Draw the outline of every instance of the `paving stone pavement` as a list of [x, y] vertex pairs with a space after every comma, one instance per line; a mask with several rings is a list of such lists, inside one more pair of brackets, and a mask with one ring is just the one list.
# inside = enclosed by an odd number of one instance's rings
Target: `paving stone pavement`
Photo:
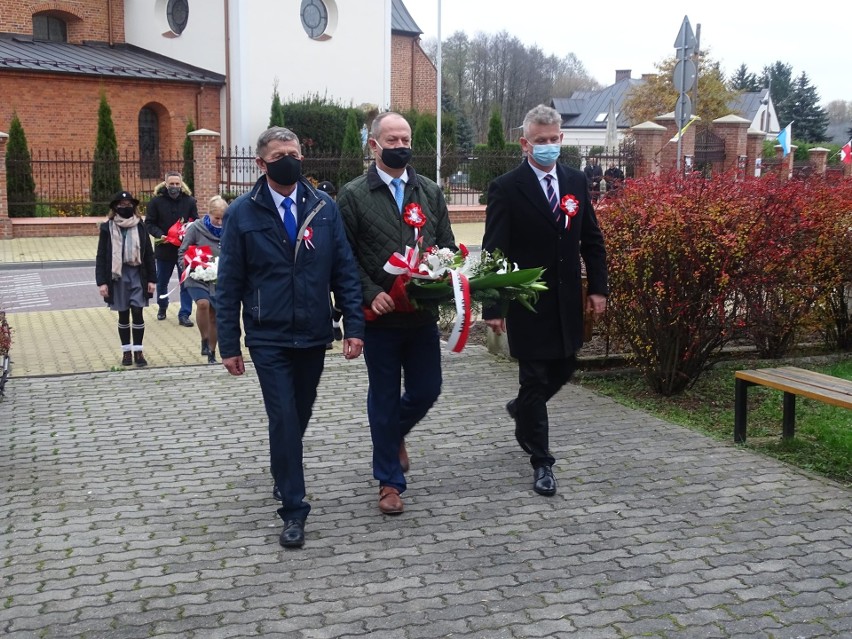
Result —
[[0, 631], [11, 637], [170, 638], [282, 637], [304, 639], [374, 637], [391, 639], [542, 637], [595, 639], [636, 637], [785, 639], [852, 636], [852, 493], [835, 484], [638, 412], [571, 384], [551, 402], [559, 494], [547, 499], [531, 492], [531, 469], [512, 438], [512, 427], [502, 407], [516, 387], [516, 366], [474, 346], [457, 355], [445, 353], [444, 395], [407, 441], [412, 462], [404, 514], [393, 519], [378, 514], [365, 413], [365, 363], [330, 355], [305, 443], [306, 476], [312, 509], [303, 550], [284, 550], [276, 544], [280, 526], [270, 494], [264, 410], [252, 367], [243, 378], [232, 378], [220, 367], [169, 367], [10, 380], [0, 407], [0, 451], [2, 599]]

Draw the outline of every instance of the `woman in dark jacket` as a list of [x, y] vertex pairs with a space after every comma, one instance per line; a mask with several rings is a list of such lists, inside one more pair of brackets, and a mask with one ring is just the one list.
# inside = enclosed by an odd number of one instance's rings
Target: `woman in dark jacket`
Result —
[[137, 209], [139, 201], [126, 191], [121, 191], [112, 198], [108, 220], [101, 224], [96, 262], [96, 283], [102, 296], [110, 309], [118, 312], [118, 330], [123, 352], [122, 365], [129, 366], [134, 363], [140, 367], [147, 365], [143, 352], [144, 323], [142, 309], [146, 307], [156, 288], [156, 274], [153, 248], [148, 234]]

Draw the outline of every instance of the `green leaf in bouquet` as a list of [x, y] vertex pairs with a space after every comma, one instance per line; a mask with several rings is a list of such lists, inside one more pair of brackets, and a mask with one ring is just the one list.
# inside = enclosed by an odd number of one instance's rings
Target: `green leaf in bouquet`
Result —
[[499, 274], [494, 273], [476, 277], [470, 280], [470, 285], [472, 290], [476, 290], [486, 288], [501, 288], [513, 286], [521, 286], [531, 284], [540, 278], [544, 270], [543, 268], [537, 267]]

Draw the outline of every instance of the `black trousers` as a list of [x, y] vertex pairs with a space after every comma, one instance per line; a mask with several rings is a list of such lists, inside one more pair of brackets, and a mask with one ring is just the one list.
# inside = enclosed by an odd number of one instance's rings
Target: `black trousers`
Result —
[[571, 378], [577, 367], [576, 356], [567, 358], [548, 360], [519, 360], [519, 381], [520, 387], [516, 402], [518, 428], [522, 439], [527, 442], [532, 450], [530, 461], [534, 468], [546, 465], [553, 465], [555, 460], [549, 449], [549, 427], [547, 403]]

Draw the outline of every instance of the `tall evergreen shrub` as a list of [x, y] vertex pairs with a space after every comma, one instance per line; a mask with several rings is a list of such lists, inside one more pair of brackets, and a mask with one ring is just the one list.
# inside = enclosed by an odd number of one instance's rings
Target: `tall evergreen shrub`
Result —
[[36, 213], [36, 201], [35, 184], [33, 176], [31, 157], [23, 127], [17, 114], [13, 114], [7, 144], [5, 162], [7, 178], [7, 194], [9, 217], [33, 217]]
[[121, 190], [120, 168], [116, 135], [110, 107], [104, 93], [102, 93], [98, 112], [98, 120], [97, 137], [93, 160], [91, 189], [92, 215], [103, 215], [107, 213], [110, 199], [116, 192]]

